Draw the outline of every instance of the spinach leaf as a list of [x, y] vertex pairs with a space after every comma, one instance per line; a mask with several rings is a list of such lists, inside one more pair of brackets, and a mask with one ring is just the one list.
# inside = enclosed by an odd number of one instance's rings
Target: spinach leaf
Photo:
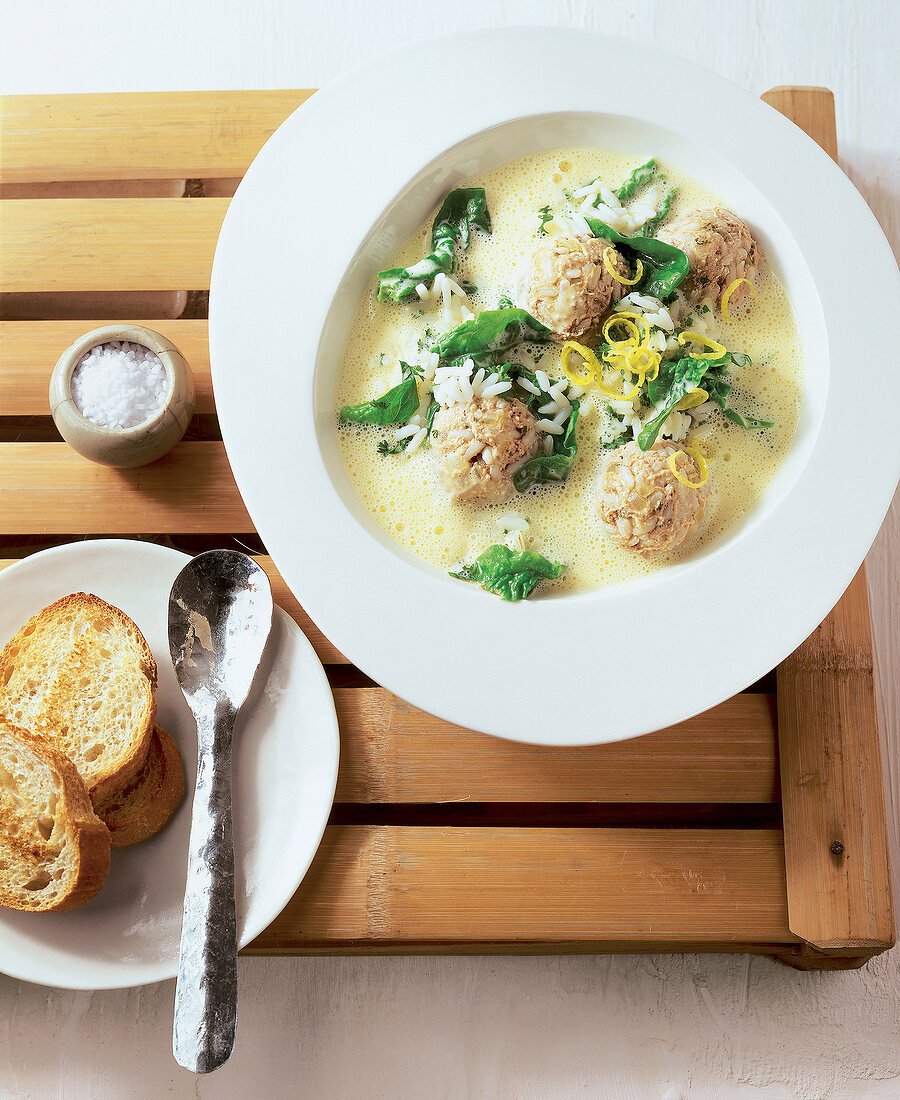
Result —
[[657, 167], [655, 159], [651, 158], [644, 164], [636, 168], [627, 179], [614, 193], [621, 203], [632, 198], [638, 190], [652, 179]]
[[432, 430], [435, 417], [440, 407], [438, 401], [432, 396], [431, 402], [426, 410], [425, 421], [426, 434], [423, 446], [430, 446]]
[[749, 354], [737, 352], [727, 351], [723, 359], [725, 363], [730, 362], [739, 367], [744, 367], [753, 363]]
[[754, 416], [742, 416], [732, 408], [728, 408], [728, 395], [732, 393], [732, 388], [722, 375], [721, 370], [726, 360], [717, 360], [711, 370], [704, 379], [703, 387], [717, 406], [721, 408], [727, 418], [736, 424], [738, 428], [746, 428], [751, 431], [760, 431], [773, 427], [774, 420], [761, 420]]
[[660, 413], [646, 425], [637, 438], [642, 451], [652, 447], [662, 423], [678, 402], [692, 389], [699, 385], [708, 393], [709, 399], [718, 404], [727, 418], [738, 426], [751, 430], [762, 430], [772, 427], [773, 423], [750, 416], [743, 416], [728, 406], [728, 400], [732, 387], [723, 373], [727, 364], [731, 362], [742, 365], [751, 360], [742, 353], [727, 352], [717, 360], [704, 360], [682, 359], [675, 361], [664, 361], [660, 364], [658, 376], [647, 384], [648, 397], [653, 404], [661, 408]]
[[402, 268], [386, 269], [378, 272], [378, 285], [377, 298], [381, 301], [409, 302], [420, 300], [416, 288], [420, 283], [429, 288], [439, 273], [451, 274], [453, 267], [449, 256], [435, 253], [428, 255], [411, 268]]
[[688, 273], [689, 263], [687, 255], [675, 246], [648, 236], [623, 236], [598, 219], [586, 218], [587, 223], [595, 237], [606, 239], [617, 246], [633, 264], [633, 256], [640, 256], [644, 267], [644, 275], [636, 288], [639, 292], [665, 300], [673, 294]]
[[709, 372], [704, 387], [712, 394], [711, 385], [715, 390], [720, 390], [723, 398], [727, 397], [732, 388], [727, 379], [726, 370], [729, 363], [739, 367], [744, 367], [752, 363], [751, 357], [744, 353], [727, 351], [718, 359], [710, 361]]
[[[645, 163], [635, 168], [626, 180], [613, 192], [620, 202], [624, 202], [633, 198], [637, 191], [651, 181], [657, 170], [657, 164], [653, 157]], [[598, 176], [591, 180], [588, 186], [592, 186], [602, 179], [602, 176]], [[596, 206], [603, 202], [599, 193], [592, 204]], [[546, 215], [541, 227], [542, 231], [546, 221], [552, 220], [552, 215]], [[549, 206], [543, 208], [539, 211], [542, 215], [549, 210]], [[572, 202], [572, 194], [566, 191], [566, 197]]]
[[662, 360], [659, 365], [657, 377], [647, 382], [647, 395], [650, 401], [654, 406], [658, 406], [664, 401], [670, 390], [674, 379], [674, 370], [677, 362], [682, 360]]
[[498, 375], [498, 381], [514, 381], [524, 369], [521, 364], [511, 361], [507, 361], [500, 365], [492, 365], [491, 372]]
[[524, 310], [513, 307], [481, 312], [477, 318], [464, 322], [438, 339], [431, 350], [437, 352], [442, 360], [451, 361], [457, 359], [473, 358], [478, 366], [486, 365], [483, 358], [490, 355], [491, 361], [522, 341], [541, 341], [546, 339], [550, 330]]
[[513, 475], [513, 483], [516, 490], [522, 494], [535, 485], [566, 482], [577, 452], [576, 423], [578, 419], [580, 405], [576, 399], [572, 401], [573, 408], [565, 432], [553, 437], [554, 443], [553, 453], [548, 456], [539, 456], [523, 464]]
[[550, 561], [534, 551], [513, 551], [503, 545], [494, 544], [483, 552], [474, 563], [462, 566], [450, 575], [463, 580], [479, 583], [488, 591], [499, 595], [505, 600], [514, 602], [528, 597], [543, 579], [558, 579], [566, 568], [560, 563]]
[[404, 424], [418, 411], [419, 398], [416, 380], [416, 369], [401, 361], [402, 381], [379, 398], [351, 406], [345, 406], [341, 408], [339, 415], [341, 421], [379, 425]]
[[743, 416], [728, 406], [728, 400], [732, 387], [723, 374], [726, 364], [730, 361], [742, 367], [751, 361], [749, 356], [739, 353], [730, 352], [718, 360], [713, 361], [703, 384], [711, 400], [718, 404], [726, 417], [737, 426], [750, 430], [763, 430], [773, 427], [774, 423], [751, 416]]
[[669, 187], [665, 193], [653, 218], [649, 219], [643, 226], [638, 229], [636, 235], [648, 237], [654, 237], [659, 226], [668, 214], [672, 203], [677, 195], [677, 189]]
[[452, 190], [445, 199], [434, 221], [432, 231], [432, 252], [410, 268], [386, 269], [378, 273], [378, 300], [401, 301], [418, 301], [417, 285], [422, 283], [430, 287], [438, 273], [453, 274], [457, 269], [456, 244], [468, 249], [473, 228], [488, 233], [492, 232], [484, 188], [465, 188]]
[[742, 416], [731, 408], [722, 406], [723, 412], [728, 419], [740, 427], [751, 430], [763, 430], [773, 427], [774, 423], [766, 421], [750, 416]]
[[[411, 443], [411, 438], [406, 438], [399, 440], [393, 440], [388, 438], [380, 441], [376, 447], [377, 453], [383, 456], [395, 456], [405, 451]], [[421, 445], [426, 448], [430, 446], [434, 418], [440, 407], [438, 402], [433, 397], [426, 411], [424, 426], [426, 433]]]
[[497, 309], [513, 308], [514, 304], [511, 298], [508, 294], [504, 294], [499, 297]]
[[[689, 358], [684, 358], [670, 364], [670, 370], [666, 372], [669, 385], [665, 394], [663, 406], [654, 418], [645, 424], [638, 436], [638, 443], [641, 450], [647, 451], [652, 447], [665, 420], [682, 398], [700, 385], [709, 368], [709, 361]], [[662, 374], [662, 365], [659, 372]]]
[[432, 246], [435, 251], [448, 250], [452, 252], [457, 242], [466, 250], [470, 242], [470, 237], [472, 229], [480, 229], [486, 233], [491, 233], [491, 223], [484, 188], [453, 189], [445, 199], [435, 219], [432, 232]]
[[728, 395], [730, 394], [732, 387], [721, 372], [721, 368], [713, 366], [708, 372], [704, 380], [703, 387], [714, 401], [724, 410], [727, 404]]

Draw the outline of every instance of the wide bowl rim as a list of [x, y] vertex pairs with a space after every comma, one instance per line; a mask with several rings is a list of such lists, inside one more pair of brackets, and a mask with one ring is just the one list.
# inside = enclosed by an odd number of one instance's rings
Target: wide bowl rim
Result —
[[[614, 89], [602, 100], [603, 114], [624, 114], [665, 127], [704, 105], [722, 156], [757, 186], [794, 233], [821, 299], [829, 358], [840, 363], [859, 353], [859, 330], [844, 308], [858, 269], [876, 277], [884, 295], [900, 302], [900, 282], [892, 255], [871, 212], [843, 174], [807, 136], [772, 109], [722, 78], [643, 44], [562, 29], [514, 28], [458, 34], [403, 47], [348, 74], [313, 96], [269, 139], [237, 190], [221, 233], [213, 270], [209, 329], [213, 380], [226, 449], [250, 514], [286, 581], [315, 622], [347, 657], [395, 693], [449, 721], [507, 738], [543, 744], [584, 744], [628, 738], [683, 720], [742, 690], [791, 652], [830, 610], [858, 568], [887, 510], [900, 468], [900, 446], [890, 434], [888, 409], [878, 409], [858, 450], [867, 464], [863, 483], [853, 476], [841, 439], [840, 392], [831, 384], [824, 398], [822, 424], [804, 467], [760, 532], [702, 571], [686, 570], [675, 587], [664, 572], [642, 591], [612, 588], [593, 599], [543, 600], [514, 607], [417, 570], [371, 538], [339, 504], [317, 443], [326, 418], [314, 408], [313, 393], [323, 325], [358, 246], [402, 187], [444, 150], [470, 135], [522, 116], [583, 110], [592, 90], [577, 68], [603, 54]], [[405, 139], [428, 105], [404, 104], [403, 119], [370, 110], [355, 134], [357, 151], [371, 166], [369, 194], [358, 198], [332, 254], [315, 273], [289, 269], [308, 324], [305, 331], [277, 315], [286, 302], [282, 291], [266, 304], [252, 284], [268, 263], [286, 271], [273, 250], [299, 231], [281, 176], [306, 163], [308, 179], [292, 182], [291, 194], [300, 206], [321, 194], [327, 175], [309, 154], [326, 149], [332, 161], [331, 194], [339, 201], [352, 193], [339, 174], [352, 163], [331, 137], [348, 112], [396, 75], [408, 82], [455, 60], [465, 52], [477, 99], [454, 117], [440, 118], [414, 151]], [[526, 653], [568, 624], [580, 644], [601, 644], [614, 621], [636, 621], [615, 644], [637, 655], [668, 613], [712, 593], [716, 608], [696, 607], [681, 635], [686, 653], [701, 671], [653, 668], [654, 692], [639, 661], [601, 689], [601, 718], [592, 692], [577, 692], [560, 710], [541, 698], [537, 685], [524, 684], [512, 705], [496, 689], [517, 671], [513, 657], [499, 657], [493, 669], [473, 670], [472, 648], [459, 637], [466, 624], [476, 624], [481, 638], [501, 638], [512, 630]], [[236, 317], [249, 305], [265, 314], [270, 334], [289, 335], [300, 378], [269, 367], [264, 384], [293, 396], [290, 420], [241, 383], [240, 366], [249, 351]], [[329, 519], [311, 540], [298, 517], [285, 508], [286, 475], [271, 475], [274, 458], [304, 471], [303, 502]], [[444, 638], [390, 629], [398, 592], [445, 627]], [[620, 80], [646, 63], [679, 76], [663, 103], [637, 82], [626, 99]], [[835, 270], [821, 233], [821, 217], [836, 206], [846, 227], [844, 263]], [[539, 74], [536, 62], [550, 50], [569, 59], [577, 77], [562, 87]], [[817, 183], [796, 195], [772, 165], [753, 163], [752, 150], [764, 148], [773, 163], [792, 162], [796, 176]], [[307, 227], [309, 256], [318, 258], [325, 228]], [[507, 84], [523, 68], [538, 73], [527, 88]], [[836, 496], [842, 502], [843, 524], [829, 515]], [[381, 148], [395, 155], [387, 167], [374, 155]]]

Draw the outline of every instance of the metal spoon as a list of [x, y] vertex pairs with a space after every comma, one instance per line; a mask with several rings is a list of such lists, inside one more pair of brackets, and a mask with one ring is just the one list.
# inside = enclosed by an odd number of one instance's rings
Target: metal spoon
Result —
[[248, 557], [235, 551], [215, 550], [196, 556], [177, 576], [169, 596], [168, 621], [170, 652], [179, 683], [196, 720], [198, 735], [198, 767], [192, 814], [188, 870], [175, 1001], [173, 1051], [178, 1064], [197, 1073], [208, 1073], [227, 1061], [234, 1044], [237, 1001], [237, 950], [231, 796], [232, 733], [236, 716], [248, 693], [271, 628], [273, 604], [267, 575]]

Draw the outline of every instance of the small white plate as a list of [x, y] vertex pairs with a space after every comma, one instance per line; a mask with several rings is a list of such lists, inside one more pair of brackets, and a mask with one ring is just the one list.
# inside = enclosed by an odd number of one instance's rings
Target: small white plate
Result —
[[[112, 851], [110, 874], [98, 895], [82, 907], [63, 913], [32, 914], [0, 909], [0, 970], [16, 978], [64, 988], [95, 989], [130, 987], [176, 976], [197, 750], [195, 722], [177, 683], [168, 652], [167, 603], [172, 582], [189, 559], [188, 555], [152, 544], [121, 540], [105, 540], [71, 544], [37, 554], [0, 572], [0, 642], [4, 643], [35, 613], [58, 598], [75, 591], [90, 591], [125, 611], [141, 629], [158, 664], [157, 720], [178, 743], [185, 765], [185, 797], [169, 824], [151, 840]], [[338, 729], [332, 694], [323, 669], [307, 639], [287, 614], [276, 607], [271, 633], [257, 677], [234, 732], [234, 821], [237, 922], [240, 946], [246, 945], [278, 915], [301, 882], [320, 842], [333, 800], [339, 755]]]

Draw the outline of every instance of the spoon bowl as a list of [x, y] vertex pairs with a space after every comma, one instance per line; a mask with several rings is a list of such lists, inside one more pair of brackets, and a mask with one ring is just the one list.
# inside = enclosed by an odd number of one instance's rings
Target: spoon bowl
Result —
[[170, 652], [182, 690], [196, 717], [195, 702], [204, 707], [212, 700], [229, 703], [236, 711], [246, 699], [271, 626], [273, 606], [270, 586], [264, 571], [248, 556], [234, 551], [214, 550], [195, 557], [176, 578], [171, 591], [169, 606], [169, 632]]

